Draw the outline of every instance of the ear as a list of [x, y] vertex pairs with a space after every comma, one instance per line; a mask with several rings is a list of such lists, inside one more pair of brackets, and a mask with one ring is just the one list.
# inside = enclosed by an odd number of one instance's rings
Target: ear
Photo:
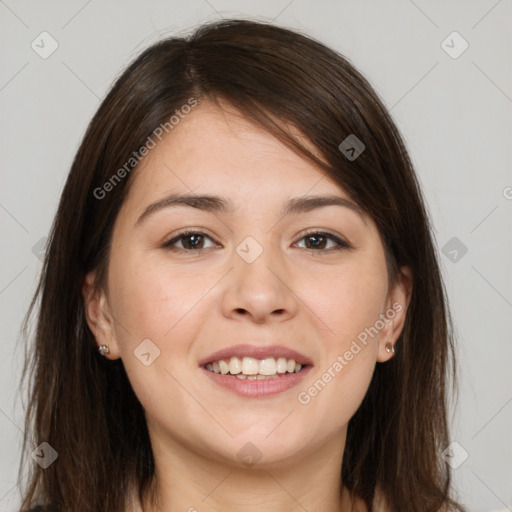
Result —
[[386, 345], [391, 343], [394, 347], [404, 327], [406, 316], [412, 293], [413, 285], [413, 277], [412, 272], [409, 267], [404, 266], [399, 269], [396, 282], [388, 294], [385, 311], [381, 315], [381, 319], [385, 326], [380, 330], [379, 347], [377, 362], [385, 362], [392, 358], [394, 354], [386, 350]]
[[110, 313], [106, 295], [104, 290], [95, 290], [94, 285], [96, 277], [95, 270], [85, 276], [82, 288], [82, 292], [85, 314], [88, 325], [92, 332], [95, 338], [97, 346], [103, 345], [107, 345], [109, 349], [109, 353], [104, 356], [112, 360], [120, 358], [119, 349], [115, 334], [115, 327], [112, 315]]

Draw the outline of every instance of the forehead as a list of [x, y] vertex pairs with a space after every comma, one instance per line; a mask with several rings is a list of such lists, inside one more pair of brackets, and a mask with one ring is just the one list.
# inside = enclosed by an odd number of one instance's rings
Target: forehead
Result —
[[[338, 184], [334, 182], [319, 168], [289, 148], [261, 127], [250, 121], [241, 113], [228, 103], [202, 102], [193, 112], [183, 118], [143, 160], [132, 176], [133, 186], [138, 196], [152, 196], [165, 192], [188, 192], [195, 191], [216, 193], [245, 199], [259, 195], [268, 198], [283, 194], [306, 194], [311, 191], [346, 195]], [[318, 150], [296, 129], [288, 127], [310, 151], [320, 157]]]

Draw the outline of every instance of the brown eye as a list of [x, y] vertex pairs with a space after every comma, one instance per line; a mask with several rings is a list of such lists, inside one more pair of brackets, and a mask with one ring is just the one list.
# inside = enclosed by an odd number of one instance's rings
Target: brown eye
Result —
[[[327, 232], [312, 232], [303, 236], [300, 240], [307, 240], [305, 249], [311, 250], [316, 252], [336, 250], [347, 249], [352, 248], [352, 246], [335, 235], [331, 233]], [[326, 248], [330, 240], [332, 242], [335, 244], [334, 247]]]
[[[192, 231], [184, 231], [173, 238], [167, 242], [166, 241], [163, 245], [164, 248], [168, 248], [172, 250], [176, 249], [178, 250], [196, 252], [206, 249], [210, 247], [204, 247], [205, 239], [213, 240], [209, 236], [204, 233], [200, 232]], [[180, 247], [174, 244], [181, 242], [182, 246]]]

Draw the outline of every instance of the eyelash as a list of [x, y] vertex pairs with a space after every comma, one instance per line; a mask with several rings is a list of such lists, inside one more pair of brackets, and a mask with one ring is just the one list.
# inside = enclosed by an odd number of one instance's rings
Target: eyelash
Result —
[[[299, 241], [310, 236], [319, 235], [323, 236], [330, 240], [335, 242], [338, 246], [328, 249], [314, 249], [306, 248], [305, 250], [311, 253], [328, 253], [332, 251], [338, 251], [342, 250], [353, 249], [353, 246], [341, 239], [331, 231], [326, 230], [324, 231], [312, 231], [298, 234], [300, 235]], [[210, 236], [203, 232], [192, 229], [188, 229], [183, 231], [161, 246], [172, 251], [185, 252], [194, 252], [199, 254], [211, 248], [204, 248], [195, 250], [193, 249], [186, 249], [173, 246], [173, 244], [181, 239], [191, 235], [199, 235], [204, 236], [213, 241], [213, 240]]]

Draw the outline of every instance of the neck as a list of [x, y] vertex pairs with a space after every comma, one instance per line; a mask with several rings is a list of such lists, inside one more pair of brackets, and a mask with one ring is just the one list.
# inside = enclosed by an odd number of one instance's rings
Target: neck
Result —
[[341, 468], [346, 435], [346, 430], [301, 456], [293, 456], [289, 460], [267, 465], [256, 464], [250, 467], [240, 467], [240, 463], [214, 459], [167, 437], [165, 443], [152, 441], [152, 448], [155, 455], [154, 502], [148, 499], [144, 506], [134, 505], [129, 509], [138, 512], [221, 512], [227, 510], [236, 510], [242, 512], [254, 512], [264, 510], [268, 512], [323, 512], [327, 511], [346, 512], [355, 512], [362, 509], [355, 507], [341, 481]]

